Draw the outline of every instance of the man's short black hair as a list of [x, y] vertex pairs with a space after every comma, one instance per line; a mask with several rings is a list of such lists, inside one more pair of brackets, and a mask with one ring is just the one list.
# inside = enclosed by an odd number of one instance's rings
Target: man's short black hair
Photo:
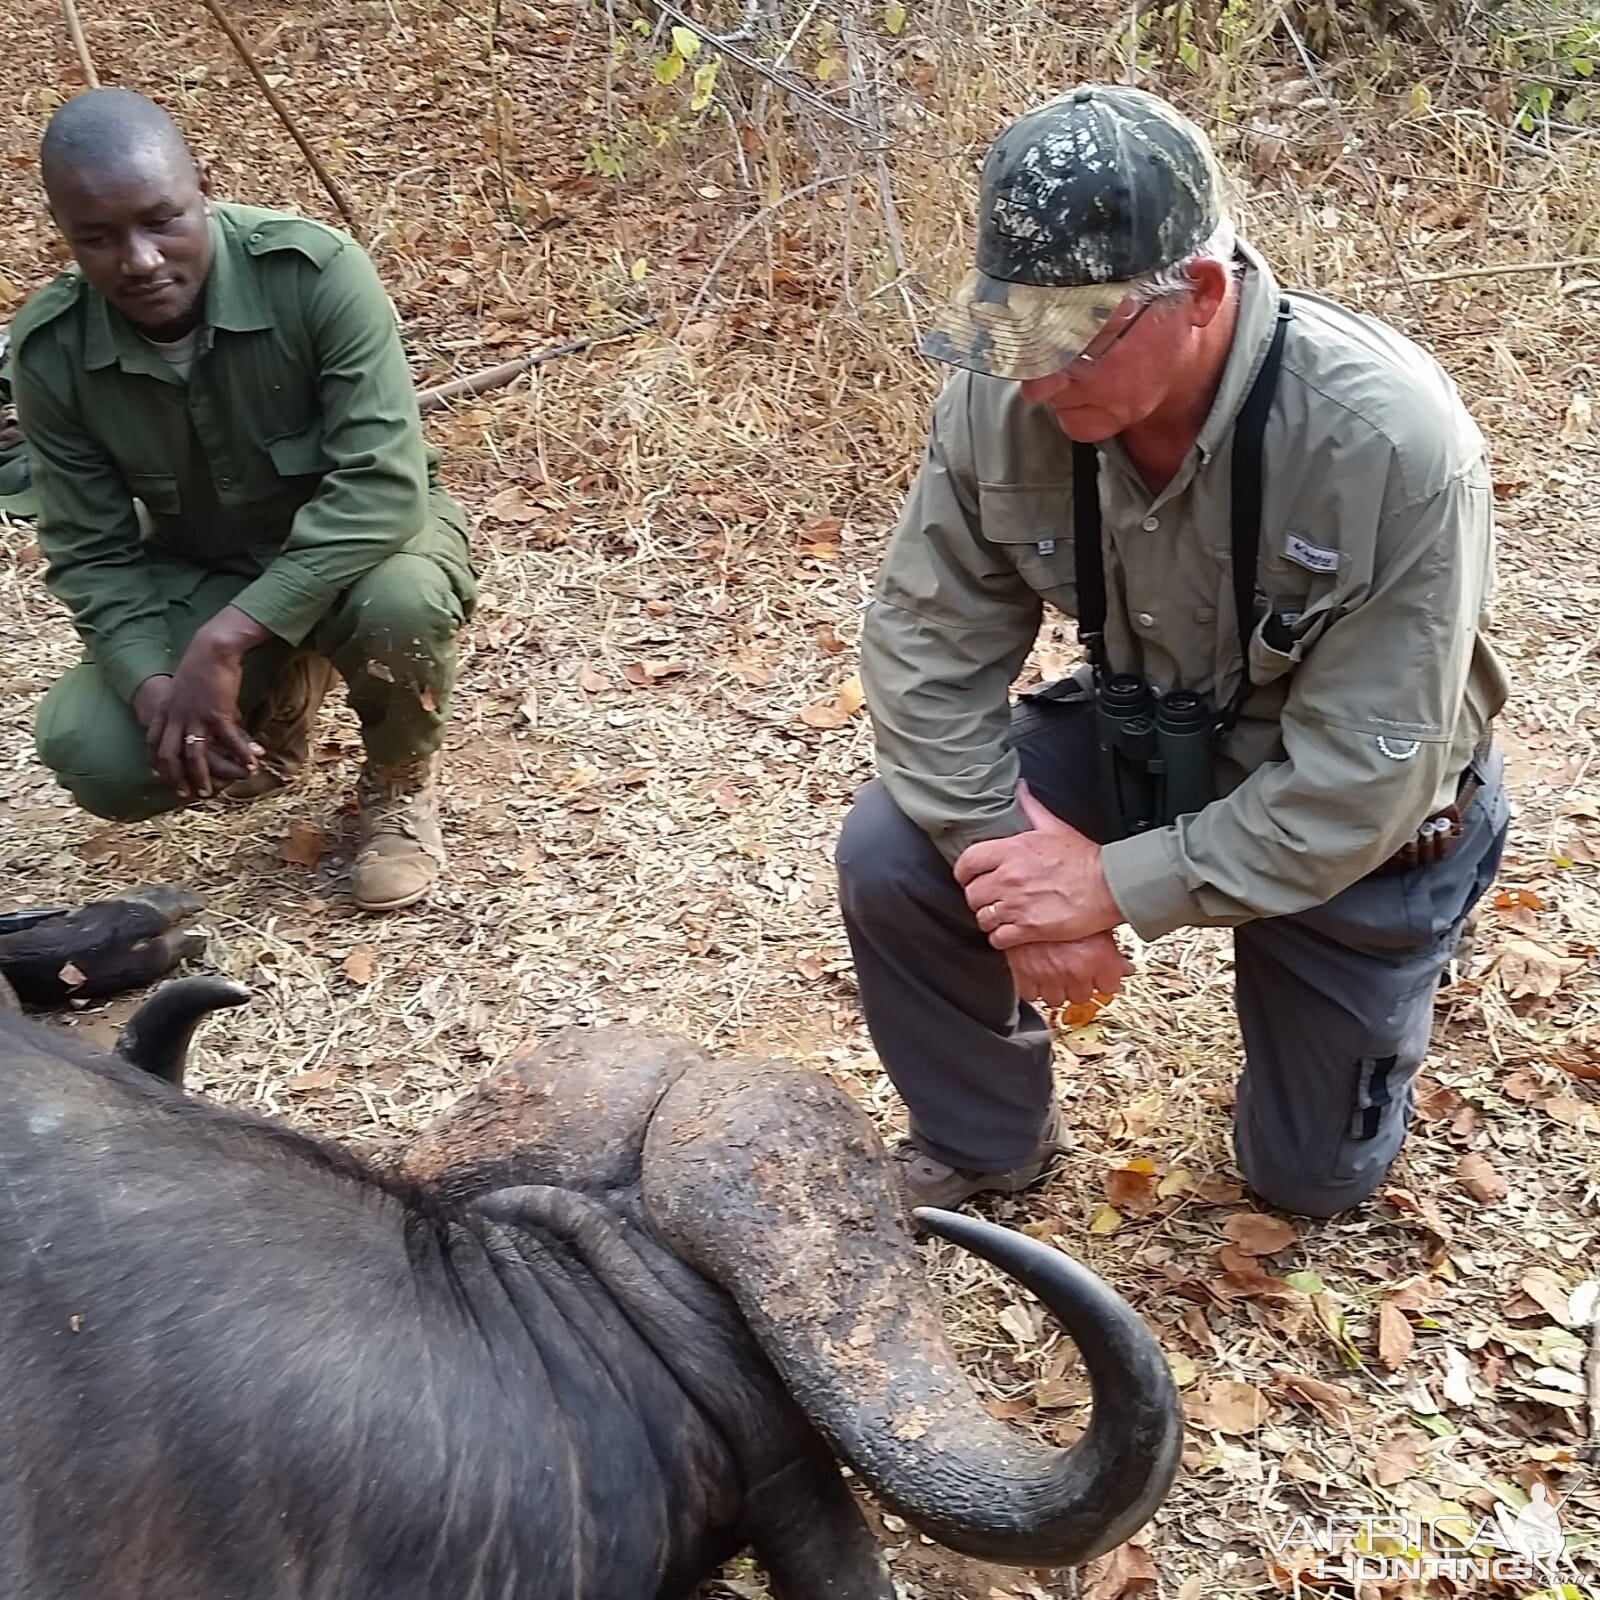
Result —
[[51, 117], [40, 144], [41, 175], [47, 189], [55, 179], [70, 173], [115, 169], [138, 157], [157, 156], [177, 163], [179, 171], [194, 167], [194, 158], [180, 129], [168, 113], [148, 97], [122, 88], [104, 88], [84, 91], [65, 102]]

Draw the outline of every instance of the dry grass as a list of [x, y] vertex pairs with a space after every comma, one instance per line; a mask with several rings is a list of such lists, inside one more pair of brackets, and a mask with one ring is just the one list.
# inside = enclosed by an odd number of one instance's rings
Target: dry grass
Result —
[[[209, 1092], [379, 1146], [417, 1127], [492, 1062], [569, 1022], [651, 1021], [718, 1048], [784, 1053], [833, 1073], [893, 1131], [900, 1120], [862, 1030], [832, 891], [831, 847], [851, 791], [872, 769], [863, 716], [802, 719], [806, 707], [848, 706], [860, 605], [919, 446], [938, 374], [911, 353], [908, 326], [965, 265], [977, 160], [999, 123], [1065, 81], [1125, 74], [1116, 19], [1026, 1], [1001, 12], [937, 2], [892, 39], [873, 14], [853, 18], [856, 84], [815, 78], [818, 12], [794, 59], [815, 90], [858, 116], [884, 114], [902, 274], [870, 158], [838, 121], [724, 65], [726, 109], [690, 117], [687, 83], [654, 85], [621, 12], [504, 7], [491, 72], [477, 0], [254, 1], [242, 20], [370, 222], [424, 383], [475, 369], [645, 307], [664, 313], [663, 332], [577, 358], [429, 421], [450, 481], [476, 511], [485, 600], [470, 635], [450, 747], [451, 882], [430, 908], [372, 923], [349, 910], [342, 877], [357, 749], [349, 716], [335, 715], [308, 783], [247, 813], [206, 809], [139, 827], [111, 828], [71, 811], [30, 758], [34, 699], [75, 654], [69, 627], [44, 593], [27, 529], [0, 530], [0, 857], [6, 902], [88, 899], [142, 878], [181, 879], [210, 895], [213, 960], [259, 993], [208, 1030], [198, 1082]], [[1181, 934], [1137, 951], [1139, 974], [1101, 1019], [1062, 1035], [1061, 1063], [1078, 1150], [1044, 1190], [992, 1212], [1056, 1240], [1123, 1288], [1165, 1342], [1195, 1412], [1183, 1478], [1143, 1542], [1152, 1554], [1086, 1575], [1093, 1596], [1347, 1592], [1303, 1583], [1277, 1542], [1296, 1513], [1514, 1501], [1534, 1470], [1571, 1489], [1584, 1410], [1530, 1375], [1569, 1356], [1547, 1331], [1543, 1360], [1517, 1351], [1554, 1320], [1517, 1288], [1535, 1266], [1575, 1284], [1594, 1271], [1599, 783], [1592, 772], [1600, 621], [1592, 440], [1582, 423], [1594, 283], [1540, 274], [1398, 290], [1367, 287], [1396, 275], [1593, 251], [1596, 145], [1509, 135], [1499, 80], [1402, 45], [1331, 72], [1332, 102], [1306, 89], [1294, 50], [1268, 16], [1200, 67], [1150, 78], [1210, 126], [1239, 180], [1238, 213], [1285, 277], [1386, 316], [1441, 355], [1494, 444], [1504, 532], [1498, 639], [1518, 682], [1504, 726], [1520, 810], [1474, 968], [1441, 999], [1428, 1098], [1386, 1200], [1301, 1233], [1265, 1270], [1316, 1270], [1328, 1298], [1245, 1291], [1226, 1271], [1229, 1095], [1238, 1059], [1225, 937]], [[102, 75], [160, 95], [212, 156], [227, 196], [330, 212], [196, 8], [101, 1], [84, 18]], [[1002, 1415], [1047, 1437], [1069, 1438], [1083, 1418], [1069, 1347], [1016, 1311], [992, 1274], [940, 1246], [929, 1250], [955, 1341]], [[69, 81], [68, 48], [44, 6], [12, 24], [0, 126], [20, 181], [6, 211], [11, 301], [47, 269], [50, 234], [25, 166], [42, 119]], [[1071, 1579], [974, 1572], [889, 1529], [910, 1597], [1068, 1593]], [[1398, 1293], [1423, 1323], [1397, 1372], [1375, 1359], [1378, 1304]], [[1500, 955], [1525, 939], [1575, 963], [1542, 997]], [[1224, 1380], [1264, 1394], [1271, 1412], [1247, 1433], [1216, 1427]], [[1465, 1153], [1485, 1154], [1511, 1184], [1508, 1199], [1481, 1206], [1455, 1176]], [[1137, 1178], [1114, 1179], [1122, 1214], [1106, 1215], [1108, 1173], [1142, 1156], [1169, 1192], [1140, 1199]], [[1044, 635], [1034, 665], [1048, 674], [1070, 658], [1068, 627]], [[1592, 1533], [1600, 1495], [1581, 1486], [1568, 1525]], [[594, 148], [625, 154], [621, 180], [583, 172]], [[1365, 1365], [1347, 1367], [1327, 1326], [1336, 1309]], [[308, 869], [279, 853], [294, 826], [315, 855]], [[744, 231], [763, 205], [825, 179]], [[81, 1022], [107, 1031], [121, 1006]]]

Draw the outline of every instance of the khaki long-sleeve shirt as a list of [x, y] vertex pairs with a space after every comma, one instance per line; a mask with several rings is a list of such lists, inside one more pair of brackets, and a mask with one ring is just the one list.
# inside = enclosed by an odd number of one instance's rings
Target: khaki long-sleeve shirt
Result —
[[[1390, 856], [1432, 810], [1449, 802], [1485, 723], [1507, 699], [1508, 682], [1485, 634], [1494, 585], [1492, 488], [1483, 440], [1439, 363], [1395, 331], [1313, 294], [1294, 292], [1280, 376], [1264, 439], [1264, 501], [1250, 692], [1236, 727], [1218, 743], [1217, 799], [1196, 814], [1103, 846], [1103, 871], [1123, 918], [1145, 939], [1188, 925], [1230, 925], [1320, 905]], [[1046, 604], [1075, 615], [1071, 445], [1046, 407], [1024, 402], [1019, 384], [958, 371], [936, 401], [924, 457], [887, 550], [864, 621], [861, 664], [882, 779], [897, 804], [953, 862], [969, 844], [1026, 830], [1015, 797], [1020, 766], [1008, 743], [1010, 689], [1035, 640]], [[1099, 447], [1108, 609], [1106, 640], [1112, 670], [1142, 672], [1161, 693], [1181, 686], [1226, 706], [1242, 679], [1231, 575], [1230, 469], [1234, 423], [1272, 335], [1280, 290], [1262, 257], [1241, 246], [1246, 265], [1234, 341], [1210, 415], [1180, 472], [1154, 496], [1116, 440]]]
[[[193, 368], [187, 380], [71, 267], [32, 296], [12, 323], [11, 377], [40, 505], [38, 526], [48, 588], [67, 606], [91, 656], [125, 699], [149, 676], [174, 671], [163, 600], [150, 561], [164, 554], [253, 578], [234, 603], [273, 633], [298, 645], [344, 589], [395, 552], [426, 547], [441, 518], [464, 532], [464, 515], [439, 488], [436, 453], [423, 439], [414, 389], [390, 301], [367, 254], [346, 234], [307, 219], [249, 207], [214, 203], [211, 224], [214, 249]], [[147, 508], [148, 539], [141, 528], [135, 501]]]

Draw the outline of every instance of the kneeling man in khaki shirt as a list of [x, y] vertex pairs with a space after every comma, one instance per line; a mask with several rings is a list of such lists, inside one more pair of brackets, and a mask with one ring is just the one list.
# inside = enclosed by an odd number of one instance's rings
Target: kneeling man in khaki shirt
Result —
[[[957, 369], [935, 403], [924, 458], [885, 557], [864, 627], [862, 662], [879, 772], [856, 799], [837, 848], [840, 893], [871, 1037], [910, 1114], [899, 1167], [909, 1202], [942, 1206], [1036, 1182], [1063, 1146], [1043, 1005], [1114, 992], [1129, 969], [1114, 934], [1124, 924], [1148, 941], [1189, 925], [1233, 928], [1236, 1003], [1246, 1053], [1233, 1123], [1236, 1157], [1257, 1196], [1302, 1214], [1333, 1215], [1374, 1193], [1404, 1141], [1436, 992], [1471, 910], [1497, 871], [1509, 814], [1489, 725], [1508, 688], [1483, 632], [1493, 584], [1492, 491], [1483, 440], [1439, 363], [1394, 330], [1312, 293], [1285, 292], [1226, 217], [1220, 172], [1204, 134], [1166, 102], [1134, 88], [1082, 86], [1024, 115], [997, 139], [983, 168], [977, 263], [923, 349]], [[1013, 706], [1009, 694], [1049, 605], [1077, 618], [1085, 666]]]

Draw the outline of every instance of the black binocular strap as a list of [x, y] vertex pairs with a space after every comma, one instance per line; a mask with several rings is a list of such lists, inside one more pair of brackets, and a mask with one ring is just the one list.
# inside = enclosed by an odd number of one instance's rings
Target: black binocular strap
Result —
[[[1291, 307], [1287, 297], [1282, 297], [1267, 354], [1238, 415], [1234, 429], [1231, 482], [1232, 579], [1243, 677], [1224, 722], [1231, 727], [1249, 692], [1249, 641], [1253, 630], [1263, 493], [1263, 447], [1265, 426], [1273, 401]], [[1078, 636], [1097, 674], [1106, 668], [1104, 633], [1107, 612], [1102, 523], [1098, 487], [1098, 450], [1094, 445], [1073, 444], [1074, 556], [1078, 611]]]

